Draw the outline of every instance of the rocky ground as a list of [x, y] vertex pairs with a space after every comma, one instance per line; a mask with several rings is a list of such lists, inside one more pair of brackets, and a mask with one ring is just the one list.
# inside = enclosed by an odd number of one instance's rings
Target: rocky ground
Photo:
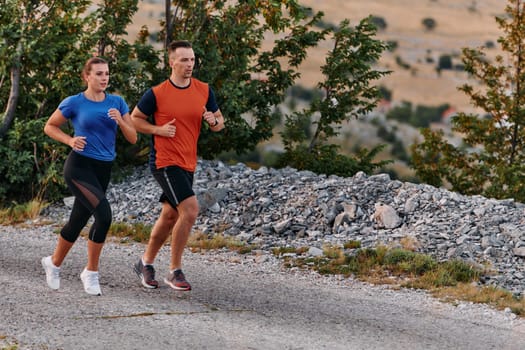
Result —
[[[370, 176], [361, 173], [349, 178], [319, 175], [309, 172], [286, 168], [280, 170], [264, 168], [253, 170], [243, 164], [230, 166], [214, 161], [199, 161], [194, 187], [201, 207], [201, 212], [194, 230], [211, 234], [220, 232], [257, 245], [264, 251], [279, 246], [309, 247], [313, 255], [326, 244], [341, 244], [350, 240], [360, 241], [362, 247], [373, 247], [380, 244], [394, 246], [407, 241], [421, 252], [432, 255], [439, 260], [460, 259], [487, 267], [493, 272], [486, 276], [484, 282], [502, 287], [518, 295], [525, 289], [525, 237], [524, 204], [511, 200], [497, 200], [476, 196], [465, 196], [435, 187], [392, 180], [385, 174]], [[146, 167], [140, 167], [122, 182], [111, 184], [108, 194], [113, 210], [115, 221], [153, 223], [159, 212], [159, 189]], [[45, 210], [44, 215], [64, 220], [69, 209], [64, 205], [54, 205]], [[68, 204], [72, 198], [66, 198], [64, 202]]]

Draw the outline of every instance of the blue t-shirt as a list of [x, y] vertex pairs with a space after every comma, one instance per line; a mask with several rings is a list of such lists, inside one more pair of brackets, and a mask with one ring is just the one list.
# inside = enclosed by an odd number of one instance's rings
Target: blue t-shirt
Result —
[[78, 153], [84, 156], [104, 161], [111, 161], [115, 159], [116, 155], [115, 149], [117, 128], [117, 123], [109, 117], [108, 113], [109, 109], [114, 108], [118, 109], [122, 116], [129, 112], [129, 107], [121, 96], [106, 94], [105, 100], [98, 102], [92, 101], [86, 98], [83, 92], [79, 94], [67, 97], [59, 104], [58, 108], [66, 119], [71, 120], [74, 130], [74, 136], [86, 136], [86, 143], [84, 150]]

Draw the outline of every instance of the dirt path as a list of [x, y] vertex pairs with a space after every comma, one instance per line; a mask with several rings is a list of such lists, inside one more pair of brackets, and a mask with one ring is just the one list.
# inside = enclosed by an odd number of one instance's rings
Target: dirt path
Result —
[[[0, 226], [0, 336], [19, 343], [19, 349], [203, 349], [467, 349], [523, 349], [525, 342], [525, 322], [482, 306], [463, 304], [456, 306], [441, 303], [417, 291], [394, 291], [349, 280], [344, 281], [281, 269], [272, 257], [259, 264], [228, 253], [207, 255], [185, 253], [186, 273], [194, 288], [190, 293], [175, 292], [163, 285], [157, 290], [142, 290], [130, 267], [142, 250], [141, 244], [107, 244], [103, 252], [101, 271], [102, 296], [95, 297], [85, 294], [78, 276], [85, 262], [85, 241], [80, 239], [62, 267], [62, 287], [57, 293], [48, 289], [39, 259], [52, 250], [56, 236], [48, 226], [25, 229]], [[168, 247], [162, 250], [157, 263], [158, 274], [162, 277], [166, 271]]]

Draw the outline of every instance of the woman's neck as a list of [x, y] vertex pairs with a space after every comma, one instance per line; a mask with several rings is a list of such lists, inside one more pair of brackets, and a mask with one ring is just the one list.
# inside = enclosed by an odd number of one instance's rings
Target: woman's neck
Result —
[[88, 88], [84, 92], [84, 96], [89, 100], [96, 102], [100, 102], [104, 100], [106, 96], [104, 91], [95, 91]]

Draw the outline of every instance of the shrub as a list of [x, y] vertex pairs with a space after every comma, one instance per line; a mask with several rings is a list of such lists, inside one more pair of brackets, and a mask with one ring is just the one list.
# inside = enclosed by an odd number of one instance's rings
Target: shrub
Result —
[[387, 48], [389, 52], [391, 52], [395, 51], [398, 47], [398, 41], [390, 40], [388, 40], [387, 43]]
[[439, 56], [438, 65], [438, 69], [442, 70], [447, 69], [452, 69], [453, 66], [452, 59], [451, 55], [446, 54]]
[[430, 31], [434, 29], [436, 29], [435, 28], [437, 24], [435, 20], [433, 18], [427, 17], [422, 20], [422, 23], [426, 30]]
[[387, 27], [387, 23], [383, 17], [375, 16], [371, 16], [371, 22], [376, 26], [378, 30], [385, 30]]

